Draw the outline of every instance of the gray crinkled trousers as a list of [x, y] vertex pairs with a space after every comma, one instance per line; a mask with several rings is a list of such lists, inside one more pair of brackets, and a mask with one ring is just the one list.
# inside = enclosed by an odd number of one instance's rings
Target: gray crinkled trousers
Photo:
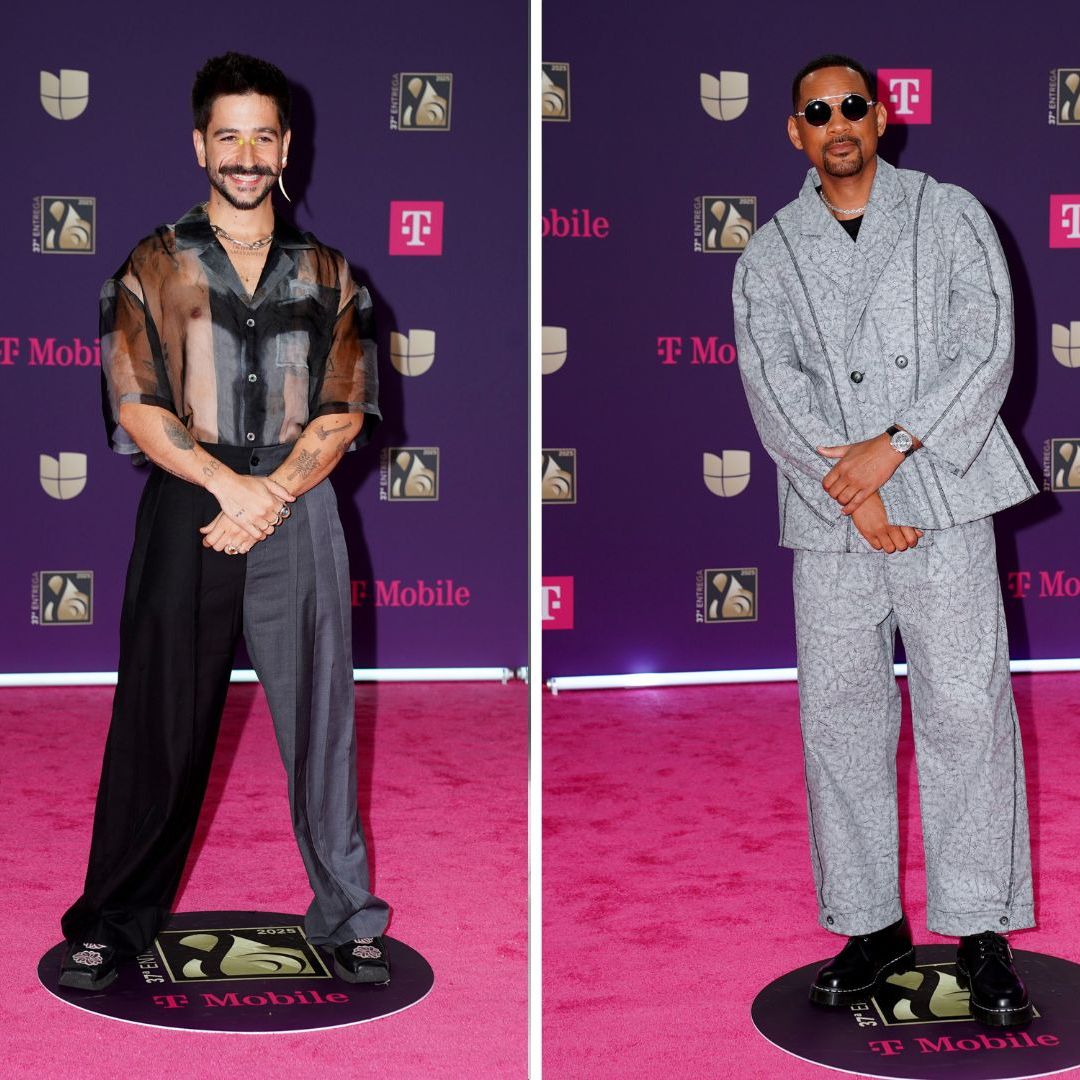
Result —
[[794, 574], [801, 719], [804, 744], [812, 861], [822, 926], [844, 935], [860, 935], [882, 928], [900, 917], [896, 769], [901, 703], [893, 672], [895, 632], [899, 629], [907, 655], [927, 877], [927, 926], [932, 931], [953, 936], [1034, 926], [1029, 836], [1022, 748], [1010, 678], [1007, 639], [991, 518], [938, 531], [928, 531], [914, 550], [892, 554], [795, 551]]

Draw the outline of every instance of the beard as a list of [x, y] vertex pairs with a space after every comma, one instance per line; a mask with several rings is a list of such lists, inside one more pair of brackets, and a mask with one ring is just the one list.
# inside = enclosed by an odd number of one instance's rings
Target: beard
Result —
[[[847, 177], [861, 172], [865, 164], [860, 141], [851, 136], [831, 141], [824, 149], [823, 156], [823, 165], [825, 172], [832, 176], [839, 177]], [[833, 159], [827, 151], [834, 145], [849, 143], [853, 145], [855, 149], [853, 153], [842, 159]]]
[[253, 210], [262, 204], [271, 193], [273, 184], [269, 184], [260, 190], [258, 189], [246, 197], [236, 195], [227, 185], [226, 177], [232, 175], [276, 177], [276, 174], [267, 166], [256, 166], [250, 169], [245, 169], [234, 166], [226, 166], [214, 173], [207, 165], [206, 172], [211, 185], [230, 205], [239, 210]]

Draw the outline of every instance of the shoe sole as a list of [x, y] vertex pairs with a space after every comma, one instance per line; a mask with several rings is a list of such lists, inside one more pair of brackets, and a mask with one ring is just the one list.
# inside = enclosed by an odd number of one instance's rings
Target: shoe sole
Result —
[[846, 1006], [864, 996], [872, 995], [889, 975], [902, 973], [912, 969], [915, 965], [915, 950], [913, 946], [909, 951], [889, 962], [876, 972], [871, 983], [864, 987], [851, 990], [829, 990], [812, 984], [808, 997], [812, 1003], [829, 1007]]
[[389, 974], [384, 978], [380, 978], [378, 973], [370, 969], [366, 971], [362, 969], [360, 973], [353, 973], [346, 969], [335, 959], [333, 964], [335, 973], [337, 977], [349, 983], [382, 986], [387, 986], [390, 982]]
[[969, 1006], [973, 1018], [986, 1026], [998, 1028], [1027, 1025], [1035, 1017], [1032, 1003], [1013, 1009], [990, 1009], [975, 1002], [970, 996], [970, 982], [967, 972], [957, 964], [956, 973], [957, 984], [961, 989], [969, 991]]
[[93, 991], [105, 989], [114, 982], [118, 974], [117, 970], [113, 969], [101, 978], [95, 978], [93, 974], [86, 972], [70, 971], [62, 972], [59, 978], [59, 985], [71, 988]]

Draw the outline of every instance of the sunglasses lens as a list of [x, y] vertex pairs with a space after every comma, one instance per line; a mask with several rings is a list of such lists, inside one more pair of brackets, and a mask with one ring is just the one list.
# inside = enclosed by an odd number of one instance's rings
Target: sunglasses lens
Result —
[[840, 107], [842, 115], [850, 121], [854, 122], [863, 119], [867, 114], [869, 106], [867, 100], [859, 95], [852, 94], [843, 100]]
[[813, 126], [822, 126], [829, 121], [831, 114], [831, 106], [825, 102], [820, 100], [815, 100], [808, 103], [805, 108], [804, 113], [805, 118], [808, 123]]

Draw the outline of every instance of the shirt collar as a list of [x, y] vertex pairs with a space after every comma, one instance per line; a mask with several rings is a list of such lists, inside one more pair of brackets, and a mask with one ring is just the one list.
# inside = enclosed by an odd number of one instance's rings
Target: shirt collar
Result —
[[[176, 239], [176, 246], [178, 250], [197, 248], [203, 250], [215, 240], [215, 235], [211, 227], [206, 210], [206, 204], [202, 203], [193, 207], [172, 226]], [[314, 244], [297, 228], [276, 214], [275, 218], [274, 237], [275, 245], [285, 249], [310, 249]]]

